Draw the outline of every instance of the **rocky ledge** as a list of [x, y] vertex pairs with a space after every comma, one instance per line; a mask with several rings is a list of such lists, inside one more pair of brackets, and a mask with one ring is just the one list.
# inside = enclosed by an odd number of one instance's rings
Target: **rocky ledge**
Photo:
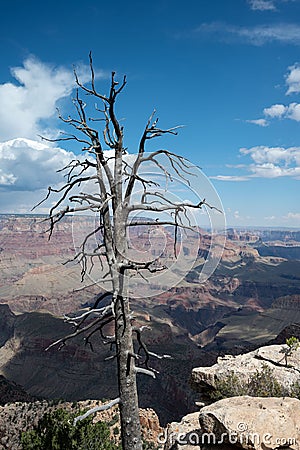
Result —
[[194, 450], [198, 449], [205, 450], [225, 450], [242, 448], [248, 450], [274, 450], [280, 448], [299, 449], [300, 439], [300, 428], [299, 424], [300, 410], [300, 400], [292, 398], [268, 398], [241, 396], [221, 400], [203, 408], [198, 412], [184, 417], [180, 423], [174, 423], [170, 424], [164, 436], [165, 450]]
[[289, 392], [292, 386], [296, 383], [300, 381], [300, 348], [295, 350], [286, 358], [288, 346], [284, 345], [273, 345], [261, 347], [259, 349], [240, 355], [235, 356], [229, 355], [223, 357], [219, 357], [216, 364], [210, 367], [197, 367], [192, 370], [191, 381], [192, 387], [206, 400], [207, 393], [213, 391], [217, 386], [218, 382], [228, 379], [234, 375], [242, 383], [246, 384], [255, 374], [260, 373], [267, 367], [272, 371], [272, 375], [285, 392]]
[[[192, 370], [192, 385], [200, 394], [202, 400], [213, 399], [220, 386], [236, 384], [247, 389], [241, 389], [247, 393], [235, 394], [227, 394], [225, 398], [205, 406], [205, 403], [198, 403], [201, 408], [199, 412], [187, 415], [178, 423], [169, 424], [161, 440], [164, 445], [164, 450], [231, 450], [241, 448], [248, 450], [270, 450], [284, 448], [299, 450], [300, 446], [300, 402], [299, 398], [300, 390], [300, 349], [295, 345], [292, 349], [287, 345], [271, 345], [237, 356], [231, 356], [219, 357], [216, 364], [210, 367], [199, 367]], [[249, 397], [247, 390], [254, 379], [258, 385], [263, 379], [265, 384], [263, 394], [255, 394], [251, 392]], [[268, 374], [268, 378], [260, 378], [260, 374]], [[276, 393], [271, 389], [276, 385]], [[281, 392], [286, 393], [282, 396]]]

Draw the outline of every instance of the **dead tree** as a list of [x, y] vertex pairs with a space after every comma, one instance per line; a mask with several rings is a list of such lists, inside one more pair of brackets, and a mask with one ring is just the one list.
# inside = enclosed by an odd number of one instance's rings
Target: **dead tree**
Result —
[[[130, 309], [128, 290], [130, 274], [134, 273], [144, 279], [150, 274], [165, 270], [166, 266], [156, 257], [146, 261], [137, 260], [131, 256], [128, 240], [129, 230], [133, 227], [173, 227], [174, 253], [172, 257], [176, 258], [178, 229], [193, 230], [194, 226], [189, 221], [189, 211], [200, 208], [206, 204], [205, 200], [194, 203], [186, 201], [179, 203], [160, 191], [158, 180], [146, 178], [141, 169], [144, 165], [151, 163], [162, 176], [166, 183], [171, 182], [174, 174], [186, 182], [191, 166], [186, 159], [165, 149], [160, 149], [146, 153], [146, 142], [162, 135], [178, 133], [176, 128], [163, 129], [158, 126], [158, 120], [151, 115], [142, 134], [136, 155], [129, 155], [124, 146], [124, 130], [116, 113], [116, 101], [126, 84], [126, 76], [119, 85], [113, 71], [108, 95], [100, 94], [96, 86], [96, 81], [91, 53], [90, 55], [91, 82], [83, 85], [74, 70], [77, 92], [73, 102], [76, 109], [76, 117], [63, 117], [60, 113], [59, 118], [74, 130], [73, 134], [64, 135], [54, 141], [67, 141], [72, 140], [82, 145], [83, 155], [72, 161], [64, 168], [66, 179], [65, 185], [57, 189], [49, 187], [46, 199], [51, 195], [58, 196], [49, 213], [50, 237], [56, 224], [67, 215], [84, 212], [97, 215], [98, 220], [91, 233], [87, 233], [78, 249], [74, 259], [82, 264], [82, 278], [86, 276], [88, 272], [97, 262], [103, 271], [103, 278], [109, 287], [106, 294], [100, 295], [92, 308], [76, 317], [66, 317], [66, 320], [74, 325], [74, 332], [52, 344], [52, 346], [61, 346], [74, 337], [83, 334], [87, 343], [91, 342], [91, 338], [98, 332], [105, 341], [114, 345], [117, 361], [119, 396], [108, 404], [105, 408], [118, 404], [120, 409], [122, 444], [125, 450], [142, 450], [142, 444], [140, 428], [136, 376], [139, 372], [155, 377], [155, 371], [149, 365], [150, 359], [168, 357], [150, 352], [143, 341], [143, 327], [134, 327], [134, 318]], [[94, 112], [98, 117], [89, 118], [86, 101], [92, 99], [96, 102]], [[97, 235], [97, 244], [91, 251], [88, 242], [92, 235]], [[113, 324], [115, 332], [113, 336], [106, 336], [105, 330], [109, 324]], [[100, 302], [110, 298], [111, 302], [107, 305]], [[89, 411], [86, 415], [105, 407], [99, 407]], [[141, 212], [142, 217], [135, 219], [136, 212]]]

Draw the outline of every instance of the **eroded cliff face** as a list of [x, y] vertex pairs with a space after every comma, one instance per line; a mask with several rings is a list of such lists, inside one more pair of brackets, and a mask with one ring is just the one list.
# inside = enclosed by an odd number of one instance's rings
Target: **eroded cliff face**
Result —
[[[103, 344], [97, 336], [93, 340], [93, 351], [89, 346], [85, 346], [83, 341], [80, 337], [69, 342], [59, 350], [55, 347], [45, 351], [48, 346], [61, 337], [73, 331], [72, 327], [59, 318], [47, 313], [33, 312], [15, 315], [13, 327], [6, 341], [0, 348], [0, 373], [9, 380], [22, 386], [30, 396], [42, 398], [54, 399], [61, 398], [71, 401], [93, 398], [115, 398], [117, 394], [117, 375], [114, 361], [105, 361], [105, 358], [112, 356], [109, 346]], [[194, 407], [195, 395], [189, 388], [189, 374], [196, 361], [200, 364], [214, 362], [215, 356], [202, 351], [184, 334], [174, 334], [167, 323], [158, 323], [152, 322], [152, 331], [145, 334], [145, 339], [149, 348], [153, 351], [159, 353], [163, 352], [172, 355], [172, 360], [158, 360], [154, 364], [159, 373], [156, 380], [149, 377], [139, 377], [140, 407], [153, 407], [158, 413], [163, 424], [174, 418], [178, 418]], [[143, 317], [138, 317], [138, 324], [148, 324]]]
[[[12, 217], [0, 216], [0, 298], [3, 303], [8, 303], [13, 311], [19, 312], [43, 310], [59, 315], [72, 311], [92, 302], [95, 295], [99, 294], [99, 288], [80, 290], [86, 285], [92, 284], [89, 279], [81, 282], [80, 265], [71, 262], [64, 264], [75, 256], [74, 246], [77, 235], [83, 235], [91, 226], [92, 219], [86, 217], [68, 218], [58, 224], [49, 241], [47, 232], [48, 224], [39, 217]], [[165, 293], [157, 296], [155, 283], [151, 286], [154, 302], [159, 305], [168, 304], [175, 323], [182, 311], [179, 302], [184, 308], [183, 314], [192, 315], [183, 319], [182, 325], [193, 335], [200, 333], [206, 326], [210, 326], [231, 310], [241, 305], [248, 305], [250, 309], [268, 308], [277, 297], [294, 294], [300, 294], [300, 280], [295, 275], [300, 267], [300, 262], [292, 267], [282, 258], [260, 257], [256, 249], [247, 243], [257, 240], [257, 234], [244, 233], [229, 235], [226, 241], [220, 265], [211, 278], [205, 283], [199, 284], [199, 276], [204, 260], [200, 254], [209, 250], [211, 243], [211, 237], [207, 232], [201, 231], [201, 238], [196, 240], [192, 232], [184, 245], [184, 253], [195, 253], [195, 243], [198, 257], [193, 268], [185, 277], [179, 285], [169, 290], [170, 286], [166, 286]], [[172, 234], [170, 230], [167, 241], [167, 248], [172, 247]], [[130, 237], [137, 241], [142, 232], [138, 227], [135, 235]], [[199, 310], [203, 310], [201, 324], [197, 326]], [[140, 300], [146, 310], [149, 299]], [[150, 308], [154, 305], [150, 298]], [[143, 245], [148, 244], [141, 239]]]
[[[40, 222], [40, 218], [24, 217], [2, 218], [0, 220], [0, 300], [11, 308], [3, 307], [0, 331], [0, 367], [4, 375], [25, 387], [33, 395], [39, 395], [51, 398], [63, 397], [68, 399], [114, 397], [116, 393], [115, 367], [102, 361], [109, 355], [107, 347], [95, 340], [94, 353], [79, 340], [72, 342], [61, 350], [44, 351], [47, 346], [69, 331], [60, 317], [92, 305], [100, 290], [96, 285], [83, 290], [84, 285], [80, 281], [80, 266], [73, 263], [62, 264], [74, 256], [71, 219], [59, 224], [50, 241], [45, 233], [48, 224]], [[300, 267], [281, 258], [260, 257], [256, 249], [247, 244], [256, 241], [248, 236], [235, 241], [228, 239], [221, 262], [217, 270], [206, 283], [199, 284], [199, 273], [210, 244], [210, 236], [203, 232], [196, 264], [178, 286], [166, 290], [163, 294], [155, 295], [156, 285], [153, 286], [153, 296], [149, 298], [132, 299], [132, 307], [139, 323], [150, 325], [152, 330], [147, 337], [148, 344], [155, 352], [172, 354], [173, 360], [155, 362], [160, 373], [156, 381], [139, 379], [142, 406], [155, 406], [163, 422], [177, 418], [193, 408], [195, 397], [188, 385], [190, 370], [196, 365], [206, 365], [214, 363], [218, 353], [234, 347], [239, 337], [231, 334], [233, 330], [246, 338], [242, 348], [253, 345], [253, 336], [245, 335], [246, 327], [250, 317], [259, 324], [258, 332], [268, 340], [277, 335], [287, 323], [279, 320], [282, 303], [272, 310], [275, 315], [272, 320], [267, 328], [265, 312], [277, 298], [290, 294], [300, 295], [300, 281], [294, 275]], [[89, 225], [87, 218], [81, 217], [76, 227], [83, 234]], [[185, 247], [185, 253], [195, 252], [194, 241], [191, 237]], [[293, 321], [296, 312], [285, 308], [284, 316]], [[168, 246], [173, 246], [170, 233]]]

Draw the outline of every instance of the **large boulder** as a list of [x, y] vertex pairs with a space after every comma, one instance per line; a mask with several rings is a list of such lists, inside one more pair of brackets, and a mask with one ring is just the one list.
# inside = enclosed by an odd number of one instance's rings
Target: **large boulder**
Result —
[[223, 445], [231, 444], [239, 448], [260, 450], [273, 449], [284, 447], [294, 449], [299, 449], [300, 439], [300, 425], [299, 421], [300, 413], [300, 400], [293, 398], [268, 398], [243, 396], [224, 399], [201, 409], [199, 416], [199, 420], [201, 429], [201, 445], [213, 444], [217, 444], [224, 449]]
[[163, 450], [196, 450], [196, 448], [199, 448], [200, 436], [199, 411], [187, 415], [182, 418], [181, 422], [171, 422], [160, 436], [158, 441], [159, 445], [163, 444]]
[[294, 351], [288, 357], [286, 366], [285, 352], [288, 348], [287, 345], [272, 345], [265, 346], [245, 354], [234, 356], [229, 355], [224, 357], [219, 357], [216, 364], [210, 367], [198, 367], [193, 369], [191, 377], [191, 384], [194, 389], [204, 395], [210, 391], [217, 387], [218, 381], [229, 379], [233, 375], [238, 378], [240, 382], [246, 384], [256, 374], [261, 372], [267, 367], [272, 370], [272, 375], [285, 392], [289, 392], [292, 386], [296, 383], [300, 381], [300, 348]]

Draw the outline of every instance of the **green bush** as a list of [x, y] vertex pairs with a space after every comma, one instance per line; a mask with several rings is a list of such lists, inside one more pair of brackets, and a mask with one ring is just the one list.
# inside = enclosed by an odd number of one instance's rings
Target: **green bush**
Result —
[[62, 409], [59, 409], [51, 413], [46, 413], [39, 421], [37, 426], [32, 430], [22, 433], [21, 438], [22, 449], [25, 450], [116, 450], [120, 448], [110, 439], [110, 430], [106, 423], [100, 422], [93, 424], [91, 417], [78, 422], [74, 427], [73, 422], [75, 415]]
[[225, 378], [215, 381], [215, 390], [213, 390], [208, 394], [212, 401], [216, 401], [225, 398], [236, 396], [240, 396], [245, 395], [246, 389], [244, 385], [240, 380], [236, 374], [232, 373], [231, 375]]
[[290, 395], [290, 396], [295, 398], [300, 399], [300, 381], [298, 381], [294, 383], [291, 388]]
[[255, 374], [251, 377], [248, 383], [248, 395], [258, 397], [279, 397], [287, 395], [288, 393], [280, 384], [276, 379], [273, 374], [272, 370], [268, 365], [264, 365], [262, 370], [260, 371], [257, 370]]
[[[283, 388], [273, 375], [273, 370], [268, 365], [264, 365], [261, 371], [257, 370], [249, 379], [248, 382], [242, 382], [237, 375], [233, 373], [229, 376], [220, 380], [216, 380], [215, 385], [215, 389], [210, 394], [210, 398], [214, 401], [230, 397], [247, 395], [255, 397], [270, 397], [293, 396], [299, 398], [300, 392], [300, 386], [298, 383], [298, 389], [295, 383], [290, 392]], [[295, 395], [292, 395], [293, 391]]]

